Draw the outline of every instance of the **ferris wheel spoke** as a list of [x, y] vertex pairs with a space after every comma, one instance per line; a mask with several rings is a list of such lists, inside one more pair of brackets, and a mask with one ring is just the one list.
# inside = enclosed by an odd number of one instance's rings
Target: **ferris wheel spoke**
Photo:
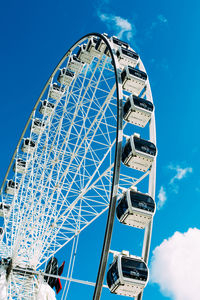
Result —
[[[62, 224], [61, 222], [60, 227], [61, 229], [63, 225], [68, 218], [68, 217], [75, 206], [79, 200], [80, 199], [80, 195], [74, 202], [73, 205], [72, 205], [66, 210], [64, 215], [62, 217], [60, 216], [61, 221], [62, 219]], [[105, 171], [102, 175], [103, 176], [112, 169], [113, 165], [110, 165], [106, 173]], [[97, 180], [94, 182], [93, 186], [92, 184], [91, 187], [92, 189], [94, 184], [95, 185], [96, 184], [98, 180]], [[57, 223], [59, 220], [60, 219], [57, 219]], [[106, 208], [107, 210], [107, 206], [106, 204]], [[67, 215], [65, 215], [66, 213], [67, 211]], [[91, 221], [88, 222], [88, 223], [89, 224]], [[72, 239], [67, 240], [69, 241]], [[56, 231], [59, 232], [59, 230]]]
[[[87, 136], [86, 134], [85, 136], [79, 145], [77, 149], [74, 153], [74, 158], [78, 150], [83, 143], [84, 139], [85, 140]], [[67, 173], [69, 169], [70, 168], [68, 167], [65, 172], [66, 175]], [[93, 135], [93, 137], [94, 137], [97, 130], [98, 129], [96, 129]], [[96, 122], [96, 118], [93, 122], [94, 124]], [[70, 166], [70, 164], [73, 158], [70, 160], [69, 166]], [[88, 131], [87, 134], [89, 131], [88, 129]], [[90, 142], [91, 144], [91, 139]], [[113, 91], [114, 93], [114, 90]], [[90, 127], [91, 129], [91, 126]]]

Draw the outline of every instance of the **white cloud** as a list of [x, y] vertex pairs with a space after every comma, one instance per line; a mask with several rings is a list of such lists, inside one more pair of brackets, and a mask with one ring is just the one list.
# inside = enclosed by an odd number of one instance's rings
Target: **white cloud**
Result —
[[163, 186], [162, 185], [159, 191], [158, 198], [159, 200], [157, 204], [157, 208], [158, 210], [162, 208], [167, 199], [166, 192]]
[[162, 15], [162, 14], [158, 14], [160, 15], [157, 15], [156, 19], [153, 23], [152, 21], [151, 28], [152, 29], [162, 24], [167, 24], [168, 22], [168, 21], [165, 16]]
[[[179, 181], [186, 177], [188, 174], [193, 172], [193, 169], [190, 167], [183, 168], [178, 165], [176, 166], [175, 166], [171, 164], [168, 167], [169, 170], [175, 171], [175, 175], [172, 177], [167, 185], [167, 189], [169, 193], [177, 194], [179, 190]], [[161, 186], [159, 191], [158, 198], [159, 200], [157, 204], [157, 208], [158, 210], [162, 208], [167, 199], [166, 190], [164, 187], [165, 186]]]
[[134, 25], [131, 24], [128, 20], [123, 18], [119, 16], [116, 16], [112, 14], [110, 14], [98, 13], [99, 17], [102, 21], [106, 23], [106, 25], [110, 30], [114, 31], [118, 38], [122, 38], [126, 37], [128, 39], [126, 40], [131, 40], [132, 37], [136, 34], [136, 30]]
[[157, 17], [158, 20], [162, 23], [167, 23], [168, 21], [165, 16], [164, 16], [161, 14], [160, 13]]
[[162, 27], [167, 25], [168, 24], [168, 20], [167, 19], [164, 15], [160, 14], [156, 16], [156, 18], [151, 24], [149, 28], [146, 32], [146, 35], [150, 38], [152, 38], [152, 33], [153, 35], [154, 29], [156, 29], [158, 27]]
[[169, 169], [177, 171], [176, 172], [176, 173], [174, 177], [172, 177], [171, 181], [170, 179], [170, 184], [173, 184], [175, 180], [180, 180], [187, 176], [188, 173], [192, 173], [193, 169], [191, 167], [183, 168], [182, 168], [179, 166], [173, 167], [175, 166], [170, 165], [169, 168]]
[[196, 228], [191, 228], [185, 233], [175, 232], [173, 236], [167, 240], [163, 241], [160, 246], [156, 247], [153, 252], [153, 257], [151, 263], [150, 274], [150, 278], [151, 282], [156, 283], [160, 286], [161, 291], [164, 295], [173, 297], [174, 300], [199, 300], [200, 290], [199, 278], [200, 262], [200, 230]]

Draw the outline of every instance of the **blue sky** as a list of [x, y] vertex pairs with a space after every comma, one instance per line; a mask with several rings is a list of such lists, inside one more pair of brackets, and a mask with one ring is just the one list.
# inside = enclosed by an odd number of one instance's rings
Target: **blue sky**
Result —
[[[118, 0], [80, 1], [73, 2], [61, 0], [55, 1], [6, 1], [1, 4], [0, 19], [1, 43], [1, 51], [0, 62], [1, 68], [0, 77], [1, 94], [0, 127], [1, 152], [0, 159], [0, 180], [2, 181], [19, 138], [30, 113], [47, 79], [60, 59], [72, 44], [82, 36], [90, 32], [97, 32], [117, 35], [129, 43], [140, 55], [148, 72], [156, 109], [157, 138], [158, 148], [156, 197], [158, 208], [154, 221], [150, 260], [152, 264], [152, 281], [145, 290], [144, 299], [173, 299], [177, 300], [200, 299], [195, 298], [200, 288], [191, 280], [192, 262], [200, 267], [200, 262], [197, 258], [192, 260], [196, 253], [194, 249], [200, 249], [199, 236], [200, 182], [199, 171], [200, 163], [199, 152], [200, 148], [198, 123], [200, 107], [199, 94], [199, 67], [200, 39], [199, 35], [200, 23], [199, 17], [200, 3], [194, 0], [188, 1], [141, 1], [127, 0], [122, 2]], [[98, 231], [106, 220], [102, 217], [96, 229], [90, 228], [80, 239], [90, 239], [94, 242], [91, 248], [96, 255], [96, 260], [88, 263], [94, 267], [98, 266], [97, 256], [100, 252], [100, 243], [103, 233]], [[117, 297], [104, 292], [102, 299], [112, 299]], [[168, 262], [174, 262], [173, 268], [169, 267], [164, 258], [167, 254]], [[94, 229], [99, 236], [99, 242], [94, 241]], [[132, 242], [127, 229], [125, 233], [125, 239]], [[94, 280], [93, 278], [80, 278], [85, 275], [81, 270], [79, 279]], [[184, 284], [188, 282], [187, 292], [181, 285], [182, 280]], [[114, 231], [113, 246], [118, 237]], [[174, 234], [177, 230], [181, 234]], [[161, 276], [167, 272], [168, 276]]]

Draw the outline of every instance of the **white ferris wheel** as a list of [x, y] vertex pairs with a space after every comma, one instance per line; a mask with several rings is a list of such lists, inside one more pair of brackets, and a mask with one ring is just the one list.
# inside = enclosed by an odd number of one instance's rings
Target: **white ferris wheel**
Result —
[[[107, 287], [112, 293], [142, 299], [144, 289], [148, 280], [148, 259], [151, 239], [152, 223], [155, 210], [156, 141], [154, 106], [148, 76], [139, 55], [126, 43], [115, 37], [110, 37], [106, 34], [91, 33], [83, 37], [71, 47], [61, 60], [51, 75], [33, 109], [15, 150], [1, 188], [0, 198], [0, 291], [1, 299], [56, 299], [55, 292], [59, 292], [61, 288], [60, 281], [64, 280], [65, 284], [58, 299], [70, 299], [70, 283], [94, 285], [85, 278], [72, 278], [76, 255], [79, 251], [78, 242], [80, 233], [107, 211], [107, 223], [104, 229], [105, 233], [104, 242], [99, 244], [102, 250], [98, 272], [92, 300], [99, 300], [107, 271]], [[129, 227], [130, 233], [137, 228], [144, 232], [143, 249], [139, 257], [127, 251], [118, 252], [110, 249], [113, 226], [115, 220]], [[66, 276], [62, 275], [64, 264], [59, 267], [56, 257], [69, 244], [71, 249], [66, 258], [65, 269]], [[107, 264], [109, 253], [113, 255], [113, 261], [109, 268]], [[139, 189], [144, 186], [144, 190]]]

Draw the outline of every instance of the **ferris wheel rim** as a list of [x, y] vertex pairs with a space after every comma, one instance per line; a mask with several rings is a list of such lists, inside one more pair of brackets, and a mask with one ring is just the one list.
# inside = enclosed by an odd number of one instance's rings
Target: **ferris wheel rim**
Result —
[[[93, 296], [93, 300], [99, 300], [100, 298], [103, 285], [109, 252], [110, 245], [111, 241], [112, 229], [111, 230], [109, 240], [109, 247], [105, 250], [106, 246], [105, 245], [109, 232], [107, 232], [107, 227], [110, 222], [113, 229], [114, 220], [114, 216], [116, 205], [117, 198], [112, 202], [112, 192], [114, 189], [111, 192], [109, 208], [105, 233], [102, 252], [97, 277], [95, 288]], [[117, 69], [118, 61], [113, 54], [111, 46], [108, 40], [103, 36], [103, 39], [109, 49], [115, 71], [116, 85], [118, 91], [117, 95], [118, 113], [117, 126], [121, 126], [120, 130], [118, 127], [116, 134], [118, 138], [122, 141], [123, 133], [123, 125], [122, 127], [123, 118], [119, 111], [122, 110], [122, 100], [120, 103], [120, 95], [123, 99], [123, 94], [122, 89], [119, 88], [120, 82], [120, 78], [117, 73]], [[143, 245], [142, 256], [145, 262], [148, 262], [151, 241], [152, 229], [153, 221], [150, 221], [149, 225], [145, 228], [145, 235]], [[155, 198], [155, 192], [156, 170], [156, 160], [154, 160], [153, 164], [149, 172], [149, 178], [150, 176], [149, 185], [149, 194]], [[151, 119], [149, 129], [150, 140], [152, 140], [156, 147], [156, 139], [155, 116], [154, 111]], [[118, 143], [116, 139], [116, 146], [115, 159], [117, 160], [118, 155], [118, 163], [121, 163], [121, 158], [122, 144], [117, 148]], [[152, 104], [153, 100], [149, 79], [147, 79], [147, 87]], [[140, 66], [142, 70], [146, 72], [144, 65], [140, 58]], [[142, 300], [142, 293], [134, 299]], [[117, 172], [120, 173], [120, 165]], [[112, 217], [110, 214], [110, 208], [112, 211]], [[121, 129], [121, 138], [119, 133]], [[118, 165], [115, 160], [115, 165]], [[113, 176], [114, 179], [114, 173]]]

